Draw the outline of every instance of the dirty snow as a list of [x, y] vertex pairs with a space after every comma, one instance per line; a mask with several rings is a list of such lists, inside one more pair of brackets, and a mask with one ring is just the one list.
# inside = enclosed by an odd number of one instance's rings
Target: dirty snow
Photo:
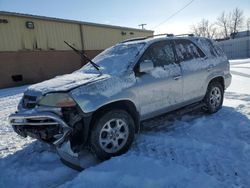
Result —
[[116, 157], [78, 173], [61, 164], [57, 155], [52, 148], [46, 145], [28, 138], [23, 139], [15, 134], [7, 122], [7, 118], [8, 114], [16, 110], [16, 106], [23, 92], [27, 86], [0, 90], [0, 133], [1, 137], [0, 142], [0, 187], [96, 187], [210, 187], [250, 187], [250, 85], [250, 71], [249, 67], [250, 63], [250, 59], [243, 62], [239, 61], [233, 61], [231, 65], [233, 76], [232, 84], [227, 91], [225, 95], [224, 107], [218, 113], [211, 115], [207, 115], [200, 112], [192, 113], [176, 118], [169, 118], [165, 116], [145, 122], [145, 127], [134, 143], [130, 151], [120, 157]]

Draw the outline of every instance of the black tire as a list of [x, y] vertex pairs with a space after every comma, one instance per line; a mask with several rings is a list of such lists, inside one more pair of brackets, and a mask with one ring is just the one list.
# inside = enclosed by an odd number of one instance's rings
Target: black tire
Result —
[[205, 111], [211, 114], [216, 112], [220, 109], [221, 109], [223, 103], [224, 95], [224, 90], [222, 84], [218, 82], [211, 82], [208, 86], [207, 91], [205, 96], [204, 101], [206, 108], [205, 106]]
[[111, 158], [111, 157], [120, 155], [128, 151], [134, 139], [135, 133], [135, 124], [133, 119], [130, 114], [123, 110], [112, 110], [106, 113], [101, 116], [98, 119], [94, 124], [92, 129], [90, 141], [91, 143], [91, 147], [92, 151], [96, 154], [99, 159], [104, 160]]

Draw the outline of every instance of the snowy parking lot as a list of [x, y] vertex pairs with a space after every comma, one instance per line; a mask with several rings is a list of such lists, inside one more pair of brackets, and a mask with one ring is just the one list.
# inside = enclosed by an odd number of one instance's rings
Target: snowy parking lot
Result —
[[226, 90], [223, 108], [218, 113], [211, 115], [207, 115], [200, 112], [188, 114], [173, 120], [163, 117], [146, 122], [147, 127], [137, 137], [130, 151], [123, 155], [109, 160], [80, 172], [70, 169], [62, 164], [53, 149], [46, 145], [29, 138], [22, 138], [13, 132], [12, 128], [8, 125], [7, 118], [10, 113], [14, 112], [19, 101], [26, 86], [0, 90], [0, 187], [95, 187], [209, 187], [250, 187], [250, 79], [250, 59], [238, 60], [231, 61], [231, 71], [233, 78], [231, 86]]

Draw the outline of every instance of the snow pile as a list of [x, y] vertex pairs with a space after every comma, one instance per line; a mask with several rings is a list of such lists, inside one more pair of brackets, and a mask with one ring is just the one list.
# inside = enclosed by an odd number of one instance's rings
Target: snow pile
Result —
[[[78, 188], [83, 187], [141, 187], [149, 188], [154, 187], [160, 188], [169, 187], [185, 187], [189, 188], [198, 187], [221, 187], [219, 182], [214, 178], [204, 173], [197, 173], [197, 172], [179, 165], [166, 165], [162, 160], [154, 159], [150, 157], [138, 156], [134, 154], [130, 154], [129, 156], [123, 156], [111, 159], [110, 161], [105, 162], [94, 168], [87, 169], [85, 173], [81, 173], [73, 180], [61, 186], [63, 188], [74, 187]], [[112, 166], [109, 165], [112, 163]]]
[[[246, 59], [238, 59], [230, 60], [230, 64], [233, 65], [240, 65], [245, 64], [249, 64], [250, 60], [250, 58]], [[249, 65], [245, 65], [247, 66]]]
[[233, 77], [231, 85], [228, 89], [228, 91], [240, 93], [248, 93], [249, 95], [250, 85], [249, 87], [250, 79], [250, 59], [243, 59], [239, 60], [230, 60], [230, 67]]
[[10, 188], [19, 187], [56, 187], [73, 178], [77, 175], [77, 172], [63, 165], [60, 161], [58, 156], [52, 149], [45, 145], [37, 141], [23, 148], [23, 150], [17, 151], [14, 155], [10, 155], [0, 160], [0, 187], [2, 188], [6, 187]]
[[29, 138], [27, 139], [23, 139], [15, 134], [17, 133], [14, 133], [12, 128], [9, 124], [8, 121], [8, 117], [10, 113], [14, 113], [16, 111], [18, 103], [22, 96], [23, 91], [27, 88], [27, 86], [23, 86], [21, 87], [6, 89], [1, 89], [0, 96], [0, 148], [0, 158], [16, 152], [16, 151], [21, 149], [26, 145], [32, 142], [33, 140]]

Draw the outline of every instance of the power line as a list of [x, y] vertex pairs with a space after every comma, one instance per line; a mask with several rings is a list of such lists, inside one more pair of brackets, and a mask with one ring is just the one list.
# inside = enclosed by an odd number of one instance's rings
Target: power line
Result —
[[166, 22], [172, 18], [186, 8], [195, 1], [193, 0], [192, 0], [180, 9], [171, 15], [166, 19], [159, 24], [152, 28], [153, 29], [157, 28], [158, 27]]

